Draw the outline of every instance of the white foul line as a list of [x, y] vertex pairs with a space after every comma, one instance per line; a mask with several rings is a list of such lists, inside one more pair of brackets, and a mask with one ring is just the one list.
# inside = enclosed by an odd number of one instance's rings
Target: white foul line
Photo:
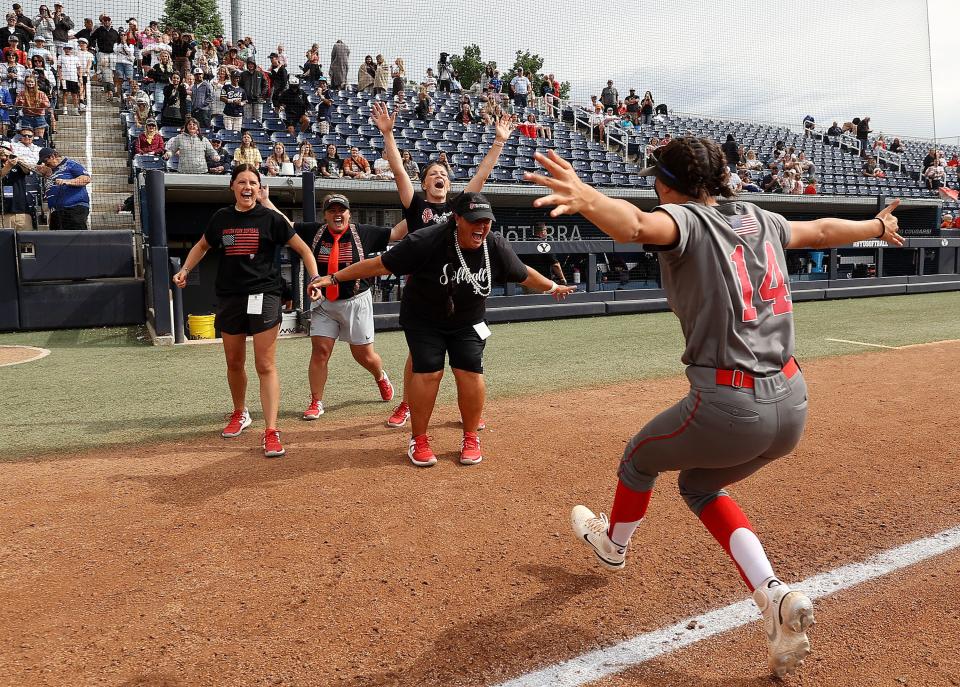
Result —
[[863, 342], [841, 339], [827, 338], [826, 341], [844, 343], [848, 344], [879, 348], [884, 349], [896, 350], [898, 347]]
[[[711, 637], [744, 626], [759, 619], [759, 614], [752, 601], [743, 601], [696, 616], [686, 618], [671, 626], [640, 635], [607, 648], [596, 650], [500, 684], [495, 687], [577, 687], [623, 671], [636, 665], [673, 652]], [[812, 577], [791, 587], [805, 593], [813, 599], [821, 598], [953, 550], [960, 547], [960, 525], [928, 537], [877, 554], [862, 562], [850, 564]]]

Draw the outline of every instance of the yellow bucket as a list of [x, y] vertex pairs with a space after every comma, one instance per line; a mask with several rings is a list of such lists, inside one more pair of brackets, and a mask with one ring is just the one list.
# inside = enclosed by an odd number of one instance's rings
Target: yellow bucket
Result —
[[188, 318], [189, 335], [191, 339], [212, 339], [216, 338], [214, 325], [215, 315], [211, 314], [205, 315], [194, 315], [190, 314]]

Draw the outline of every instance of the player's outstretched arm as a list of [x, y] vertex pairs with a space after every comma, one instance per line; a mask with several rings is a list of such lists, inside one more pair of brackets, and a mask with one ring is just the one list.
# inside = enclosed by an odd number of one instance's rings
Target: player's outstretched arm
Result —
[[401, 155], [395, 139], [394, 130], [397, 114], [395, 109], [391, 116], [385, 103], [378, 101], [371, 106], [371, 119], [384, 138], [384, 148], [383, 155], [388, 162], [393, 173], [395, 182], [401, 202], [404, 208], [408, 208], [412, 201], [415, 191], [412, 183], [403, 166]]
[[882, 240], [893, 246], [902, 246], [905, 242], [898, 232], [898, 219], [893, 213], [900, 203], [900, 199], [895, 199], [876, 215], [874, 219], [860, 221], [826, 218], [810, 221], [796, 221], [790, 223], [791, 235], [787, 248], [794, 249], [807, 248], [818, 249], [839, 247], [849, 245], [855, 242], [869, 239]]
[[572, 286], [562, 286], [549, 279], [536, 270], [527, 266], [527, 278], [519, 284], [529, 289], [552, 295], [558, 301], [564, 300], [568, 294], [576, 291], [576, 287]]
[[525, 179], [547, 188], [552, 192], [534, 201], [534, 207], [556, 206], [550, 213], [551, 217], [574, 214], [581, 214], [616, 241], [624, 243], [643, 243], [655, 245], [673, 245], [679, 238], [679, 230], [674, 220], [665, 212], [646, 213], [627, 201], [608, 197], [580, 180], [570, 163], [551, 150], [548, 157], [538, 153], [534, 157], [548, 172], [550, 176], [526, 173]]
[[382, 258], [379, 256], [373, 259], [359, 261], [349, 266], [334, 273], [333, 278], [329, 275], [322, 277], [316, 282], [321, 289], [331, 285], [336, 282], [340, 282], [349, 281], [390, 274], [391, 272], [383, 265]]

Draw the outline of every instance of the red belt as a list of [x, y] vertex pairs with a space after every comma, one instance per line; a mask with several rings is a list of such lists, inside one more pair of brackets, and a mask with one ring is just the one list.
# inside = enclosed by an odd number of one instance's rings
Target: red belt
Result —
[[[753, 389], [755, 385], [755, 377], [740, 370], [729, 370], [717, 369], [715, 379], [717, 385], [729, 386], [736, 388], [740, 388]], [[800, 370], [799, 366], [794, 357], [792, 357], [780, 371], [785, 375], [787, 379], [793, 378]]]

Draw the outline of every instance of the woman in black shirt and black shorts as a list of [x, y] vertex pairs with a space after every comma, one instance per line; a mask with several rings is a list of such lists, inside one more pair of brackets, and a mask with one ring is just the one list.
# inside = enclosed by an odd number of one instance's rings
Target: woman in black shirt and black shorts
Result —
[[401, 302], [400, 319], [410, 351], [412, 370], [409, 386], [412, 434], [407, 455], [415, 466], [431, 466], [437, 462], [426, 433], [436, 399], [447, 355], [455, 378], [464, 431], [459, 462], [468, 465], [479, 463], [482, 459], [477, 431], [485, 398], [482, 358], [486, 338], [491, 334], [485, 322], [485, 303], [494, 281], [518, 282], [529, 289], [552, 294], [560, 301], [575, 288], [559, 285], [523, 264], [500, 233], [490, 233], [494, 217], [489, 201], [479, 193], [464, 192], [451, 202], [452, 217], [444, 222], [427, 227], [409, 235], [380, 257], [355, 263], [317, 281], [320, 286], [385, 274], [410, 275]]
[[[449, 194], [451, 183], [447, 166], [437, 161], [429, 162], [421, 171], [420, 178], [422, 193], [417, 193], [410, 178], [406, 173], [394, 135], [397, 110], [390, 114], [385, 103], [377, 102], [372, 105], [371, 119], [384, 136], [384, 156], [390, 164], [404, 213], [404, 220], [395, 227], [403, 234], [401, 226], [405, 224], [406, 232], [412, 234], [426, 226], [446, 221], [450, 215], [447, 199]], [[496, 123], [494, 141], [478, 167], [476, 173], [464, 189], [468, 192], [479, 193], [496, 165], [505, 143], [511, 135], [516, 125], [506, 117]], [[408, 356], [404, 371], [403, 399], [387, 422], [387, 426], [402, 427], [410, 416], [407, 389], [412, 371], [410, 355]]]
[[263, 451], [268, 458], [284, 455], [277, 427], [280, 388], [275, 362], [276, 341], [281, 319], [281, 282], [276, 255], [278, 247], [289, 245], [302, 259], [307, 272], [315, 278], [310, 287], [310, 298], [319, 299], [320, 290], [316, 286], [317, 264], [311, 250], [279, 213], [264, 207], [258, 201], [267, 197], [267, 188], [262, 186], [258, 170], [250, 164], [240, 164], [232, 170], [230, 187], [235, 197], [235, 205], [218, 210], [211, 219], [202, 237], [189, 252], [182, 269], [172, 278], [177, 287], [184, 288], [189, 273], [211, 249], [222, 251], [216, 278], [217, 309], [216, 324], [221, 332], [227, 365], [227, 376], [234, 407], [228, 423], [221, 433], [224, 438], [236, 437], [252, 422], [245, 403], [247, 380], [245, 365], [247, 336], [252, 335], [256, 368], [260, 381], [260, 395], [266, 426], [262, 439]]

